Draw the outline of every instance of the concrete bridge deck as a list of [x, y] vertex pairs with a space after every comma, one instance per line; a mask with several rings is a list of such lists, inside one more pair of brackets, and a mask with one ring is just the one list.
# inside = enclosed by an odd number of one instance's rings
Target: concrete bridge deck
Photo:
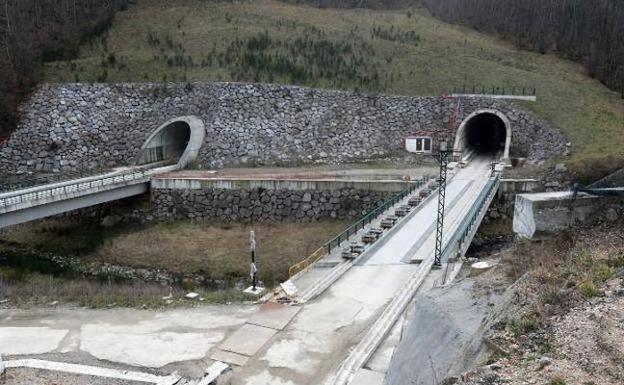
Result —
[[[327, 289], [301, 306], [281, 329], [264, 334], [254, 325], [242, 329], [237, 338], [243, 345], [255, 340], [253, 352], [247, 355], [235, 341], [227, 341], [218, 348], [228, 353], [233, 353], [240, 366], [235, 368], [232, 385], [278, 384], [299, 385], [326, 384], [330, 385], [351, 383], [380, 344], [428, 276], [433, 264], [435, 241], [435, 212], [436, 199], [432, 199], [405, 223], [373, 253], [358, 260]], [[454, 252], [461, 250], [454, 234], [466, 231], [464, 227], [466, 215], [475, 215], [473, 208], [481, 203], [477, 200], [492, 197], [495, 191], [489, 191], [486, 198], [483, 193], [491, 184], [489, 159], [476, 159], [466, 168], [460, 170], [447, 187], [448, 195], [444, 245], [451, 245]], [[436, 277], [441, 278], [444, 272], [436, 269]], [[384, 373], [378, 373], [381, 379]], [[420, 263], [413, 263], [417, 258]]]
[[22, 223], [78, 209], [145, 193], [149, 190], [150, 175], [173, 170], [177, 166], [166, 166], [153, 168], [138, 167], [124, 168], [98, 175], [38, 186], [0, 194], [0, 228]]

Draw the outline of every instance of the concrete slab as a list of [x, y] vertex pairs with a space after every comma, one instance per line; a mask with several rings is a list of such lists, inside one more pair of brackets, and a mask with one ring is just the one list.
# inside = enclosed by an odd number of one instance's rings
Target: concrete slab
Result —
[[57, 349], [62, 341], [68, 333], [68, 330], [53, 329], [46, 327], [0, 327], [0, 353], [7, 355], [34, 354], [39, 354], [51, 352]]
[[385, 375], [381, 373], [366, 369], [358, 369], [351, 383], [359, 385], [383, 385]]
[[249, 356], [253, 356], [261, 349], [263, 345], [277, 333], [277, 330], [260, 326], [248, 324], [246, 324], [233, 334], [224, 342], [219, 347], [220, 349], [232, 352]]
[[250, 286], [243, 291], [246, 294], [256, 296], [260, 296], [265, 293], [266, 289], [262, 287], [256, 287], [255, 291], [253, 288], [253, 286]]
[[227, 363], [233, 365], [239, 366], [243, 366], [248, 361], [249, 357], [235, 353], [218, 349], [210, 355], [210, 359]]
[[163, 330], [146, 333], [133, 326], [105, 324], [92, 324], [82, 326], [81, 335], [80, 350], [87, 352], [98, 358], [116, 362], [127, 363], [134, 366], [161, 367], [173, 362], [202, 359], [214, 345], [222, 341], [225, 333], [218, 331], [192, 332], [190, 331], [178, 332]]
[[319, 367], [322, 364], [320, 356], [332, 352], [337, 339], [334, 335], [328, 334], [311, 333], [298, 331], [291, 331], [279, 335], [280, 339], [272, 343], [260, 360], [265, 361], [268, 367], [274, 369], [283, 369], [307, 376], [313, 376], [318, 373]]
[[0, 350], [4, 355], [58, 353], [83, 354], [87, 353], [97, 358], [127, 365], [151, 367], [157, 367], [182, 361], [202, 359], [228, 336], [242, 326], [249, 317], [257, 312], [259, 307], [254, 305], [205, 305], [200, 307], [153, 311], [120, 308], [103, 310], [63, 308], [27, 309], [9, 309], [0, 311]]
[[283, 330], [286, 326], [295, 316], [301, 309], [301, 307], [289, 306], [269, 302], [262, 305], [258, 313], [257, 313], [249, 319], [247, 323], [278, 330]]

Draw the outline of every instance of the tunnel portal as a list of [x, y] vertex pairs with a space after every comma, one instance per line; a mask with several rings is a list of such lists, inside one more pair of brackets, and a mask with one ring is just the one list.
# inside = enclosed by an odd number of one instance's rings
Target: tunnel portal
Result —
[[504, 122], [497, 116], [493, 114], [485, 113], [476, 116], [467, 122], [465, 130], [465, 137], [466, 147], [480, 153], [494, 153], [504, 149], [506, 134], [506, 128]]
[[497, 111], [485, 110], [487, 111], [478, 111], [472, 114], [462, 122], [458, 130], [456, 138], [454, 151], [458, 153], [465, 153], [469, 151], [473, 151], [478, 154], [483, 154], [494, 155], [499, 154], [504, 158], [508, 158], [511, 139], [511, 134], [509, 122], [505, 116]]
[[136, 161], [136, 165], [142, 165], [159, 162], [165, 162], [171, 164], [177, 164], [179, 168], [183, 168], [195, 159], [203, 142], [205, 134], [205, 129], [202, 121], [198, 118], [194, 116], [186, 116], [172, 119], [162, 125], [152, 133], [142, 146]]
[[183, 154], [189, 142], [191, 132], [189, 124], [180, 120], [167, 125], [156, 133], [146, 144], [141, 153], [138, 164], [145, 164], [164, 161], [177, 161]]

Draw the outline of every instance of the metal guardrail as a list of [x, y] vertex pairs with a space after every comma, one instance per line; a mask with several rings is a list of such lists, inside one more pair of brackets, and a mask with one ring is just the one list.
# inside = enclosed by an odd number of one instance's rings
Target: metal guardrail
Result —
[[0, 198], [0, 207], [4, 207], [38, 199], [48, 198], [56, 196], [107, 185], [110, 185], [122, 182], [144, 179], [148, 176], [147, 170], [135, 170], [131, 171], [114, 174], [105, 174], [101, 178], [86, 180], [79, 179], [72, 183], [68, 181], [64, 184], [35, 191], [26, 191], [22, 193], [17, 192], [4, 194], [9, 196]]
[[396, 195], [388, 199], [372, 210], [359, 220], [338, 235], [327, 242], [322, 247], [318, 249], [305, 259], [289, 268], [289, 278], [307, 269], [323, 257], [331, 252], [333, 245], [339, 246], [344, 241], [371, 222], [389, 208], [425, 184], [426, 181], [430, 179], [428, 176], [424, 176], [419, 180], [410, 184], [410, 186]]
[[171, 145], [167, 146], [150, 147], [142, 149], [136, 158], [136, 165], [143, 165], [152, 163], [166, 161], [175, 160], [177, 161], [183, 153], [186, 145], [181, 150], [179, 145]]
[[453, 247], [464, 242], [466, 238], [475, 225], [478, 217], [485, 205], [491, 195], [496, 192], [500, 181], [500, 174], [497, 174], [490, 178], [487, 183], [485, 188], [480, 193], [475, 203], [464, 217], [462, 221], [453, 235], [448, 241], [442, 252], [441, 257], [442, 260], [446, 260], [453, 249]]
[[338, 235], [324, 244], [327, 254], [331, 253], [332, 249], [339, 246], [352, 235], [356, 233], [374, 220], [389, 208], [422, 186], [428, 178], [427, 177], [423, 177], [416, 182], [411, 183], [408, 188], [388, 199], [382, 203], [359, 220], [350, 226]]
[[65, 181], [99, 175], [102, 175], [113, 170], [110, 168], [104, 168], [100, 166], [92, 169], [80, 169], [80, 170], [68, 173], [62, 173], [36, 177], [26, 177], [28, 178], [19, 177], [13, 181], [5, 182], [0, 182], [0, 193], [7, 193], [12, 191], [35, 187], [55, 183], [59, 183]]
[[495, 86], [487, 87], [483, 85], [476, 85], [470, 86], [462, 85], [460, 86], [453, 86], [453, 94], [461, 93], [464, 94], [468, 93], [475, 94], [509, 95], [536, 96], [536, 87], [518, 86]]
[[291, 277], [298, 273], [307, 269], [313, 264], [323, 257], [325, 255], [323, 246], [314, 252], [308, 257], [300, 262], [294, 265], [289, 268], [289, 277]]

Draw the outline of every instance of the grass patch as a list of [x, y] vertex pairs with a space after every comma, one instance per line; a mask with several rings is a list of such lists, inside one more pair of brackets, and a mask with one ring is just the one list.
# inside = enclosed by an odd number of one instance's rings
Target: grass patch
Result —
[[537, 88], [538, 103], [519, 103], [563, 130], [573, 143], [573, 153], [569, 161], [572, 170], [581, 175], [594, 174], [610, 155], [616, 158], [624, 156], [624, 101], [597, 81], [587, 76], [581, 65], [551, 55], [517, 50], [510, 44], [470, 29], [441, 22], [421, 8], [401, 10], [323, 9], [269, 0], [246, 2], [229, 2], [137, 0], [124, 12], [117, 13], [110, 31], [82, 47], [77, 60], [48, 63], [43, 71], [48, 82], [126, 82], [259, 81], [409, 95], [435, 95], [450, 91], [456, 86]]
[[[520, 241], [516, 244], [514, 251], [505, 257], [504, 262], [512, 279], [517, 279], [526, 274], [530, 277], [526, 295], [533, 300], [527, 302], [534, 303], [532, 310], [540, 321], [544, 315], [561, 314], [581, 300], [603, 296], [607, 281], [624, 277], [622, 265], [624, 264], [624, 235], [622, 222], [610, 226], [578, 229], [574, 232], [566, 232], [538, 242]], [[523, 322], [517, 321], [516, 330], [523, 330]]]
[[55, 301], [93, 308], [122, 307], [159, 308], [177, 306], [190, 306], [200, 303], [218, 303], [240, 302], [251, 299], [239, 290], [232, 289], [224, 290], [210, 290], [199, 288], [195, 290], [203, 298], [202, 302], [195, 300], [188, 300], [183, 297], [188, 292], [178, 286], [171, 287], [153, 283], [117, 283], [113, 284], [83, 279], [67, 279], [34, 273], [15, 280], [0, 273], [0, 299], [8, 299], [11, 305], [26, 307], [51, 303]]
[[539, 321], [537, 316], [533, 313], [529, 313], [522, 316], [518, 319], [511, 320], [508, 324], [509, 330], [516, 336], [523, 335], [538, 330], [539, 326]]
[[[250, 259], [249, 244], [249, 230], [255, 230], [257, 242], [257, 263], [260, 279], [270, 286], [274, 286], [287, 278], [288, 268], [309, 255], [325, 242], [348, 226], [348, 222], [332, 221], [302, 224], [296, 223], [222, 224], [196, 223], [187, 221], [153, 224], [145, 226], [124, 226], [113, 228], [102, 228], [94, 224], [77, 223], [63, 219], [47, 219], [20, 226], [0, 238], [5, 243], [4, 247], [17, 246], [26, 246], [40, 252], [50, 252], [59, 255], [79, 255], [84, 262], [94, 261], [125, 266], [165, 269], [174, 273], [201, 273], [208, 278], [228, 280], [248, 276]], [[189, 290], [194, 289], [193, 283], [182, 281], [182, 285]]]
[[550, 380], [548, 384], [551, 385], [567, 385], [567, 381], [562, 377], [560, 376], [556, 376]]
[[584, 298], [588, 299], [600, 296], [602, 295], [602, 292], [591, 279], [582, 282], [579, 287], [580, 292], [583, 296]]

